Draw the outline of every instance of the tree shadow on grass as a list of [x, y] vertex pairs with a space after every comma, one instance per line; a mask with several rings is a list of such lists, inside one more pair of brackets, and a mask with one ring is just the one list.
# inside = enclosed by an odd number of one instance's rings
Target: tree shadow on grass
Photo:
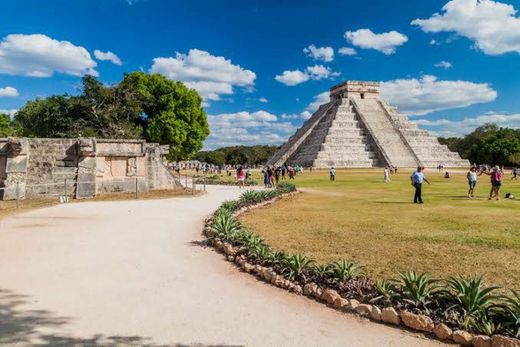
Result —
[[[64, 346], [119, 346], [123, 345], [146, 346], [161, 346], [152, 341], [150, 337], [134, 336], [105, 336], [102, 334], [97, 334], [87, 337], [73, 337], [58, 333], [47, 333], [42, 331], [57, 331], [62, 327], [64, 327], [73, 319], [69, 317], [60, 317], [47, 310], [33, 310], [23, 309], [23, 305], [27, 304], [31, 302], [30, 297], [26, 295], [17, 294], [9, 290], [0, 288], [0, 345], [11, 345]], [[169, 343], [164, 346], [176, 346], [180, 347], [197, 346], [207, 346], [209, 345], [197, 344]], [[216, 344], [213, 346], [230, 346], [223, 344]]]

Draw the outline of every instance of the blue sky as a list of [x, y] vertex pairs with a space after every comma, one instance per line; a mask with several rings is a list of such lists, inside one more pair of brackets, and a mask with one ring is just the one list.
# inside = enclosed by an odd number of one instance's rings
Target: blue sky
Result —
[[382, 81], [383, 98], [407, 114], [422, 127], [437, 135], [459, 136], [491, 120], [502, 126], [520, 127], [520, 19], [516, 11], [520, 9], [520, 1], [462, 0], [272, 1], [178, 1], [156, 0], [20, 0], [14, 1], [0, 0], [0, 110], [13, 112], [29, 99], [64, 93], [77, 93], [83, 73], [96, 74], [104, 83], [116, 83], [127, 72], [138, 70], [162, 73], [200, 91], [204, 98], [212, 132], [206, 143], [206, 149], [223, 145], [281, 143], [326, 99], [326, 92], [331, 86], [348, 79]]

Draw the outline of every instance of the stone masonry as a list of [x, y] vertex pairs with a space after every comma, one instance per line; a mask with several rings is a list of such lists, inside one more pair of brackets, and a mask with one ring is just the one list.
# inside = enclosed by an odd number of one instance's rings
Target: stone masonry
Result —
[[383, 166], [414, 167], [418, 165], [433, 167], [440, 165], [447, 167], [469, 167], [469, 162], [439, 143], [437, 139], [424, 130], [418, 129], [416, 124], [410, 122], [407, 116], [400, 114], [397, 109], [386, 104], [379, 96], [379, 83], [372, 82], [348, 81], [330, 89], [330, 101], [320, 107], [268, 162], [269, 165], [296, 164], [320, 168], [335, 167], [372, 167]]
[[93, 197], [98, 194], [112, 192], [143, 192], [155, 189], [171, 189], [181, 184], [170, 173], [163, 163], [164, 148], [155, 143], [147, 143], [143, 140], [118, 140], [87, 138], [71, 139], [10, 138], [0, 138], [0, 189], [0, 199], [4, 200], [29, 198], [40, 196], [55, 196], [66, 195], [70, 197], [83, 198]]

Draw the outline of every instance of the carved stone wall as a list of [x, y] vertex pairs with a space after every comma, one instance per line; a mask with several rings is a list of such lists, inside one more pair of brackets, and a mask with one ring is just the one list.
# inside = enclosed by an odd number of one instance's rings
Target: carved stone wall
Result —
[[6, 200], [26, 197], [67, 195], [78, 198], [88, 198], [104, 192], [133, 192], [137, 189], [142, 192], [152, 189], [170, 189], [179, 184], [162, 163], [163, 151], [159, 145], [147, 143], [143, 140], [118, 140], [87, 138], [67, 139], [10, 138], [0, 140], [0, 189], [0, 199]]

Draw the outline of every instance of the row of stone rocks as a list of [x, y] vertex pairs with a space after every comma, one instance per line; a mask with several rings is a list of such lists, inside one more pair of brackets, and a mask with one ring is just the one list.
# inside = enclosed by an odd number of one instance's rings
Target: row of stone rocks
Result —
[[[355, 313], [371, 320], [397, 326], [404, 326], [416, 331], [432, 334], [441, 341], [452, 341], [463, 346], [486, 347], [520, 347], [520, 340], [506, 336], [496, 335], [491, 336], [481, 335], [475, 335], [463, 330], [454, 330], [443, 323], [435, 324], [430, 317], [403, 310], [398, 311], [392, 307], [381, 308], [375, 305], [362, 303], [355, 299], [348, 299], [343, 297], [335, 290], [328, 288], [320, 288], [315, 282], [307, 283], [303, 287], [299, 284], [286, 279], [271, 268], [248, 263], [246, 255], [239, 255], [240, 249], [218, 239], [213, 239], [211, 245], [219, 252], [223, 253], [228, 261], [236, 263], [244, 272], [255, 275], [266, 282], [299, 295], [303, 295], [315, 299], [343, 312]], [[263, 202], [253, 206], [245, 207], [237, 211], [235, 215], [269, 204], [286, 196], [292, 195], [296, 193], [289, 193], [277, 197], [272, 200]], [[208, 237], [212, 237], [211, 230], [211, 218], [205, 221], [204, 234]]]

